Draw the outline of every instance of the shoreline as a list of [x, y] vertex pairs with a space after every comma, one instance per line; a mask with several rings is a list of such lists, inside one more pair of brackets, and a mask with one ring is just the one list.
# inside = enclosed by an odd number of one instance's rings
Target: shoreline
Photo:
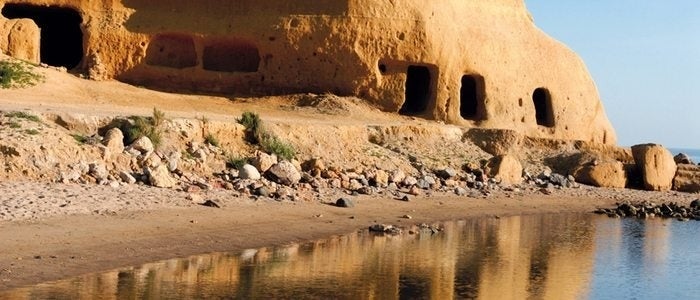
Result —
[[[472, 198], [443, 194], [424, 197], [412, 197], [410, 203], [383, 196], [354, 196], [355, 208], [340, 208], [329, 204], [343, 194], [329, 195], [320, 201], [297, 202], [262, 199], [256, 201], [246, 198], [225, 198], [220, 209], [191, 204], [178, 206], [186, 194], [176, 195], [163, 194], [163, 189], [148, 188], [132, 190], [132, 197], [154, 205], [139, 209], [128, 209], [63, 216], [59, 214], [28, 221], [0, 221], [0, 240], [4, 241], [0, 255], [0, 291], [92, 273], [168, 259], [215, 252], [238, 252], [246, 249], [276, 246], [322, 239], [363, 229], [375, 223], [381, 223], [405, 226], [482, 217], [558, 213], [591, 213], [595, 208], [610, 206], [619, 201], [653, 199], [657, 201], [671, 200], [686, 203], [694, 199], [693, 194], [683, 194], [594, 188], [585, 186], [579, 189], [561, 189], [548, 196], [536, 191], [512, 192], [497, 192], [488, 197]], [[48, 187], [66, 190], [73, 185], [29, 183], [19, 183], [25, 190], [33, 187], [39, 191]], [[88, 199], [90, 195], [111, 189], [103, 186], [85, 186], [86, 191], [76, 196], [76, 201]], [[412, 216], [410, 220], [401, 217], [407, 214]], [[4, 192], [9, 192], [8, 187], [3, 185]]]

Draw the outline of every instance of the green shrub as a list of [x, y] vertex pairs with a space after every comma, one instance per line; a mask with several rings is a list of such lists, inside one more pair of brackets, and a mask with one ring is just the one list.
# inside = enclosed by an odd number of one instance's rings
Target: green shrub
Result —
[[248, 158], [244, 158], [233, 155], [228, 155], [226, 158], [226, 166], [230, 168], [239, 169], [244, 165], [248, 163], [250, 163], [249, 162]]
[[242, 118], [236, 119], [238, 123], [243, 125], [246, 129], [246, 137], [250, 143], [257, 144], [261, 142], [261, 138], [264, 134], [264, 130], [262, 125], [262, 121], [257, 113], [249, 112], [244, 112], [241, 117]]
[[10, 128], [15, 129], [21, 128], [21, 124], [20, 124], [16, 122], [12, 121], [13, 122], [8, 123]]
[[32, 67], [27, 63], [19, 61], [11, 61], [5, 60], [0, 62], [0, 88], [4, 89], [17, 88], [23, 88], [33, 86], [43, 81], [45, 79], [42, 75], [34, 73]]
[[126, 128], [120, 128], [125, 136], [125, 143], [130, 144], [136, 140], [144, 136], [148, 137], [156, 148], [162, 144], [162, 131], [161, 126], [166, 120], [164, 112], [154, 108], [152, 117], [133, 116], [129, 118], [133, 123], [126, 126]]
[[71, 134], [71, 136], [75, 139], [78, 144], [84, 144], [88, 143], [89, 139], [89, 138], [83, 135], [79, 134]]
[[42, 121], [41, 120], [38, 116], [34, 115], [21, 111], [16, 111], [14, 112], [6, 113], [5, 116], [9, 118], [15, 118], [24, 119], [35, 122], [39, 123]]
[[209, 133], [205, 137], [205, 143], [206, 143], [213, 146], [218, 147], [220, 146], [219, 140], [213, 135]]
[[261, 146], [263, 150], [268, 153], [277, 155], [278, 157], [287, 160], [292, 160], [295, 156], [295, 151], [293, 146], [282, 141], [277, 137], [269, 134], [265, 134], [261, 142]]

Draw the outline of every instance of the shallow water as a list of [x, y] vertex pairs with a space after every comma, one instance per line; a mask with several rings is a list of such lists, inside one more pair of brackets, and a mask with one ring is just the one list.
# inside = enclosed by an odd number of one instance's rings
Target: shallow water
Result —
[[697, 238], [700, 222], [619, 220], [592, 215], [539, 215], [496, 219], [488, 218], [446, 223], [444, 231], [437, 234], [390, 236], [373, 235], [365, 231], [310, 243], [244, 251], [240, 253], [217, 253], [163, 261], [19, 289], [0, 294], [0, 298], [23, 299], [448, 299], [456, 298], [509, 299], [688, 299], [700, 296], [700, 287], [695, 283], [700, 276], [700, 253]]

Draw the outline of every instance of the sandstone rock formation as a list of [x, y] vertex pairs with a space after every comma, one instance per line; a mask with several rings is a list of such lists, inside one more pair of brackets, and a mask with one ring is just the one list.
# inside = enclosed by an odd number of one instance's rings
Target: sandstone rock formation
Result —
[[488, 175], [495, 178], [500, 179], [502, 183], [511, 184], [518, 184], [522, 182], [522, 175], [523, 169], [521, 164], [518, 159], [511, 155], [505, 155], [503, 156], [498, 156], [491, 159], [488, 163], [486, 167]]
[[684, 192], [695, 193], [700, 192], [700, 166], [688, 164], [679, 164], [675, 177], [673, 181], [673, 189], [679, 191]]
[[[220, 92], [248, 95], [308, 92], [358, 96], [389, 112], [421, 116], [461, 126], [512, 129], [528, 136], [591, 141], [614, 144], [616, 137], [604, 111], [595, 86], [582, 61], [574, 52], [545, 34], [534, 25], [523, 0], [456, 0], [438, 1], [408, 0], [399, 2], [376, 0], [265, 1], [243, 0], [171, 1], [167, 2], [144, 0], [90, 1], [68, 0], [0, 0], [3, 16], [0, 21], [0, 50], [35, 61], [37, 45], [53, 50], [41, 52], [41, 62], [83, 71], [95, 78], [114, 78], [144, 86], [193, 91]], [[36, 28], [28, 21], [15, 21], [32, 17], [42, 30], [39, 42]], [[41, 20], [40, 16], [52, 16], [53, 23]], [[23, 30], [7, 25], [21, 22]]]
[[591, 185], [599, 187], [618, 188], [622, 188], [626, 187], [627, 177], [624, 169], [624, 165], [618, 161], [606, 161], [602, 162], [588, 164], [575, 171], [574, 176], [577, 182]]
[[660, 145], [654, 144], [644, 144], [642, 145], [636, 145], [632, 147], [632, 151], [637, 167], [641, 170], [645, 187], [646, 189], [656, 191], [667, 191], [671, 189], [673, 184], [673, 180], [676, 174], [677, 166], [672, 155], [667, 149]]

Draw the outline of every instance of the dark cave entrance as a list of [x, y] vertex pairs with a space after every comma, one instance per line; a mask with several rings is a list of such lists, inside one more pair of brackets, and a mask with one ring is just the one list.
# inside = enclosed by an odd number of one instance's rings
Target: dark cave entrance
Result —
[[407, 76], [405, 88], [405, 101], [399, 112], [401, 115], [418, 115], [424, 113], [427, 108], [428, 104], [431, 99], [431, 92], [432, 82], [430, 68], [423, 66], [409, 66], [407, 72]]
[[40, 52], [41, 62], [51, 66], [60, 67], [65, 67], [70, 70], [76, 68], [81, 62], [84, 56], [83, 45], [83, 34], [81, 28], [82, 18], [78, 11], [70, 8], [54, 6], [42, 6], [22, 4], [15, 4], [7, 3], [2, 10], [2, 15], [10, 19], [26, 18], [31, 19], [40, 27], [41, 31]]
[[485, 96], [484, 85], [484, 81], [483, 77], [476, 75], [466, 75], [462, 77], [460, 93], [460, 114], [462, 118], [469, 120], [477, 121], [485, 119], [485, 105], [484, 100]]
[[555, 123], [551, 96], [550, 92], [545, 88], [538, 88], [533, 92], [533, 96], [532, 96], [535, 108], [536, 116], [536, 121], [538, 125], [549, 127], [554, 127]]

